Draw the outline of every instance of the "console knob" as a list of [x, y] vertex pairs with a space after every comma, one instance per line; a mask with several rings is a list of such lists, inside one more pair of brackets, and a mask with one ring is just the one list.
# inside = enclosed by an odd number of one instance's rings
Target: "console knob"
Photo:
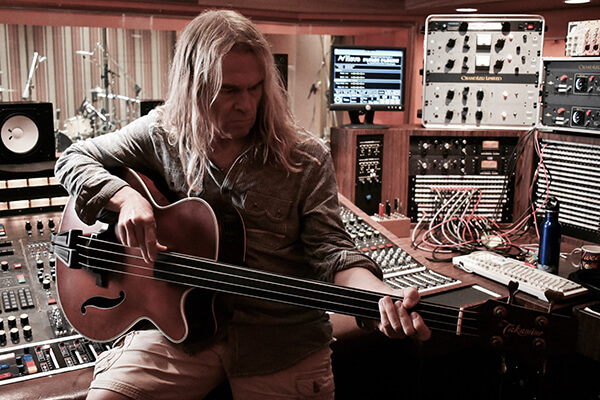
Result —
[[20, 321], [22, 326], [30, 325], [29, 324], [29, 319], [28, 314], [24, 313], [20, 315]]
[[27, 325], [23, 327], [23, 334], [25, 339], [31, 339], [33, 336], [32, 327], [29, 325]]
[[15, 328], [17, 324], [16, 323], [16, 317], [14, 316], [10, 316], [8, 317], [7, 318], [8, 328], [10, 329]]
[[9, 267], [9, 262], [5, 260], [3, 261], [1, 261], [0, 264], [2, 271], [8, 271]]
[[19, 331], [17, 328], [14, 328], [10, 329], [10, 336], [12, 341], [17, 342], [19, 339]]
[[6, 333], [4, 330], [0, 330], [0, 345], [5, 345], [6, 343], [7, 338]]

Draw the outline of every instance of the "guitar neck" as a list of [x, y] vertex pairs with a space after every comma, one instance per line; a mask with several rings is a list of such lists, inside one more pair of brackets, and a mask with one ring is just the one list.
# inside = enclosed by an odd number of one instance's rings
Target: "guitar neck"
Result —
[[[154, 265], [154, 278], [206, 289], [251, 297], [271, 301], [318, 309], [365, 319], [380, 320], [378, 301], [386, 294], [342, 286], [320, 281], [293, 277], [205, 259], [170, 253], [161, 253]], [[433, 329], [457, 333], [457, 327], [464, 318], [456, 308], [421, 302], [415, 308]], [[396, 301], [402, 298], [391, 296]]]

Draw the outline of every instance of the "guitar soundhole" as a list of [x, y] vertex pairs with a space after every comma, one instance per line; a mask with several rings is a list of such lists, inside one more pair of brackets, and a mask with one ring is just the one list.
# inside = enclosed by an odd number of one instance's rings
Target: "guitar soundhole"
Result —
[[111, 298], [99, 296], [95, 296], [88, 299], [82, 304], [81, 309], [82, 314], [86, 314], [88, 307], [93, 307], [101, 309], [109, 309], [114, 308], [120, 305], [125, 299], [125, 295], [124, 291], [120, 291], [119, 296], [115, 298]]

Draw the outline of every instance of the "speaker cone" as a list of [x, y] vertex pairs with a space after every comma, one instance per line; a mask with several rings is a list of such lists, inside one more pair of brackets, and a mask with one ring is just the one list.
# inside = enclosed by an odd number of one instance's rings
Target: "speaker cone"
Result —
[[33, 150], [38, 143], [39, 139], [39, 132], [36, 124], [29, 117], [22, 115], [16, 115], [7, 119], [2, 126], [0, 133], [2, 143], [6, 148], [8, 150], [18, 154], [25, 154]]

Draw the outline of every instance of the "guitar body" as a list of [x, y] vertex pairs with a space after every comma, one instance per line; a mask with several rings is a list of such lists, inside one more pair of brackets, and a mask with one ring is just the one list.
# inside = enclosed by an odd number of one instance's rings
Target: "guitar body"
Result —
[[[145, 263], [138, 248], [129, 248], [114, 257], [112, 249], [117, 244], [113, 227], [100, 224], [88, 226], [75, 215], [72, 197], [65, 208], [59, 231], [81, 230], [84, 238], [79, 240], [78, 263], [67, 264], [58, 256], [56, 275], [59, 300], [68, 321], [81, 335], [96, 341], [110, 341], [122, 335], [143, 319], [150, 321], [170, 340], [177, 343], [182, 342], [188, 335], [190, 330], [185, 313], [185, 302], [191, 290], [201, 290], [201, 310], [194, 304], [194, 317], [203, 321], [202, 331], [194, 334], [209, 336], [216, 330], [212, 307], [214, 292], [156, 279], [154, 265]], [[224, 227], [220, 226], [213, 208], [201, 199], [189, 198], [169, 204], [168, 195], [159, 191], [153, 180], [130, 169], [118, 174], [154, 205], [158, 241], [167, 247], [168, 251], [215, 260], [223, 253], [243, 261], [243, 231], [236, 238], [241, 239], [242, 243], [222, 242]], [[102, 254], [112, 254], [107, 260], [102, 259]], [[84, 237], [92, 237], [98, 239], [91, 242]], [[244, 227], [240, 217], [239, 226]]]

